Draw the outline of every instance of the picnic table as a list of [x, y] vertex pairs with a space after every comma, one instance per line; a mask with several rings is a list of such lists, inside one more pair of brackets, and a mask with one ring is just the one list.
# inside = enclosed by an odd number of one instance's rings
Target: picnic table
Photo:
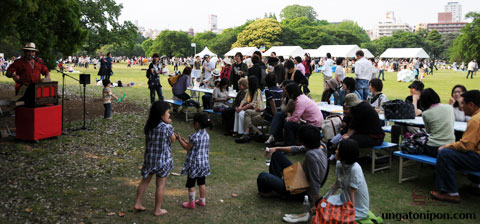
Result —
[[[391, 121], [398, 124], [402, 124], [414, 126], [424, 127], [424, 122], [422, 117], [415, 117], [415, 119], [393, 119], [389, 120]], [[455, 121], [454, 126], [454, 130], [456, 131], [465, 132], [467, 126], [467, 122], [461, 122]]]

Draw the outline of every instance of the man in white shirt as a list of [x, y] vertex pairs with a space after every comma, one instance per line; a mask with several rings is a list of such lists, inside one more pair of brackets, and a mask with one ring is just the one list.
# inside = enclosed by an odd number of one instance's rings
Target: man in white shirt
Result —
[[324, 79], [324, 83], [326, 83], [326, 81], [332, 78], [332, 72], [333, 60], [331, 58], [331, 54], [329, 53], [326, 54], [326, 59], [324, 63], [324, 69], [322, 70]]
[[383, 58], [382, 57], [378, 63], [378, 68], [379, 72], [378, 75], [378, 79], [380, 79], [380, 75], [382, 75], [382, 81], [385, 81], [384, 76], [385, 67], [385, 63]]
[[356, 53], [357, 62], [356, 60], [355, 65], [356, 87], [356, 89], [360, 94], [362, 100], [366, 100], [369, 94], [369, 82], [371, 78], [372, 74], [372, 63], [368, 61], [368, 60], [364, 58], [364, 53], [362, 50], [358, 50]]
[[209, 81], [213, 80], [212, 77], [212, 72], [215, 68], [215, 63], [211, 62], [209, 55], [205, 55], [204, 57], [205, 61], [203, 65], [204, 71], [203, 83], [206, 85], [207, 85]]
[[471, 73], [471, 79], [473, 79], [474, 70], [475, 64], [475, 60], [473, 60], [469, 62], [468, 65], [468, 69], [467, 67], [468, 72], [466, 77], [468, 80], [468, 78]]

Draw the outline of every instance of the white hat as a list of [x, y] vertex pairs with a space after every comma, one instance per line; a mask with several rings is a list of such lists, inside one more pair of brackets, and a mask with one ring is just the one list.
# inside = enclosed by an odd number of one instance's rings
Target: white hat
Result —
[[36, 48], [35, 44], [32, 42], [30, 42], [26, 44], [25, 45], [22, 49], [22, 50], [33, 51], [38, 51]]
[[232, 62], [230, 58], [225, 58], [223, 61], [225, 64], [232, 65]]
[[220, 76], [220, 72], [216, 69], [212, 71], [212, 75], [215, 76]]

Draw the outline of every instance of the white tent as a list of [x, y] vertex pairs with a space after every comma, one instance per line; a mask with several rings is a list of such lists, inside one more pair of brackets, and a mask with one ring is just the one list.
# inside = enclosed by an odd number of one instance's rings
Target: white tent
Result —
[[374, 58], [375, 56], [367, 49], [361, 49], [364, 53], [364, 57], [367, 58]]
[[300, 56], [300, 57], [304, 56], [305, 52], [301, 47], [297, 46], [273, 46], [267, 51], [262, 55], [269, 56], [270, 56], [271, 52], [275, 52], [277, 56], [283, 56], [284, 58]]
[[196, 54], [195, 57], [198, 56], [200, 56], [202, 59], [207, 53], [210, 57], [214, 56], [218, 56], [217, 55], [209, 50], [208, 47], [205, 47], [202, 51]]
[[318, 57], [326, 57], [326, 53], [330, 53], [332, 57], [346, 57], [351, 58], [355, 57], [356, 50], [357, 52], [361, 48], [357, 45], [323, 45], [318, 48], [318, 52], [317, 52], [320, 56]]
[[423, 48], [388, 48], [384, 53], [380, 55], [380, 58], [430, 58], [428, 54], [425, 52]]
[[237, 47], [232, 49], [226, 53], [225, 54], [224, 56], [229, 56], [233, 57], [238, 52], [242, 53], [242, 55], [246, 55], [251, 56], [255, 51], [259, 51], [259, 49], [255, 47]]
[[305, 49], [303, 50], [311, 56], [309, 57], [314, 57], [312, 58], [319, 57], [323, 57], [326, 55], [320, 55], [318, 49]]

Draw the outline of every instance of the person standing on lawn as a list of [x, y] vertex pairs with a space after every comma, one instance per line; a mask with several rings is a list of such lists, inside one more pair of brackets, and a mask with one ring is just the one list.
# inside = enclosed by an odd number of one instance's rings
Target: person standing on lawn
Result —
[[[466, 115], [471, 117], [467, 124], [467, 128], [462, 137], [459, 141], [439, 147], [439, 151], [437, 157], [437, 162], [435, 170], [435, 184], [438, 191], [431, 191], [430, 195], [432, 199], [449, 202], [458, 203], [460, 202], [460, 197], [457, 186], [456, 177], [456, 170], [463, 170], [480, 171], [480, 90], [471, 90], [462, 94], [463, 100], [461, 106]], [[469, 178], [472, 182], [472, 186], [468, 186], [465, 188], [475, 194], [480, 194], [480, 177], [476, 176], [469, 176]]]

